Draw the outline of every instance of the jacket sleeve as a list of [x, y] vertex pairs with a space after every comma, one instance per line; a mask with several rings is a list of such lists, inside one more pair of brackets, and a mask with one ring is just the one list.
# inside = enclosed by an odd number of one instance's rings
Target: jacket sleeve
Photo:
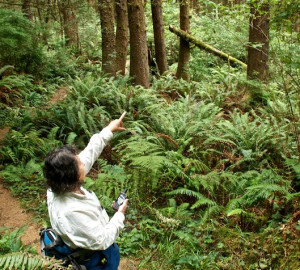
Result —
[[77, 247], [94, 250], [105, 250], [114, 243], [119, 234], [120, 230], [124, 228], [124, 220], [125, 218], [122, 212], [116, 212], [107, 224], [99, 224], [99, 218], [96, 213], [77, 209], [70, 212], [65, 215], [62, 219], [67, 219], [68, 222], [61, 221], [67, 226], [65, 228], [67, 235], [74, 245]]
[[101, 132], [93, 135], [85, 149], [81, 152], [78, 155], [80, 159], [85, 165], [85, 175], [88, 174], [94, 163], [98, 158], [109, 140], [113, 137], [113, 133], [107, 128], [104, 128]]

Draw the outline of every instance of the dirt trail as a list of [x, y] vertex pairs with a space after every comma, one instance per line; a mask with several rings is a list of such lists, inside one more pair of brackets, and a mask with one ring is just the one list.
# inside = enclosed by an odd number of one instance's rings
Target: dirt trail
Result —
[[10, 130], [9, 127], [5, 127], [1, 129], [0, 130], [0, 141], [4, 139], [6, 135], [9, 131]]
[[67, 87], [63, 87], [57, 90], [49, 101], [49, 104], [53, 105], [58, 103], [59, 102], [63, 100], [67, 97], [68, 91], [68, 87], [66, 86]]
[[[26, 229], [24, 233], [21, 237], [23, 244], [28, 245], [32, 245], [39, 252], [40, 248], [39, 239], [39, 231], [42, 226], [34, 221], [34, 215], [21, 207], [20, 203], [17, 198], [13, 197], [8, 189], [3, 186], [2, 180], [0, 177], [0, 227], [6, 227], [11, 231], [21, 227], [26, 226]], [[68, 93], [68, 87], [64, 87], [57, 90], [50, 100], [48, 104], [55, 104], [65, 99]], [[122, 258], [118, 270], [136, 270], [137, 262], [126, 258]], [[9, 126], [4, 128], [0, 129], [0, 141], [4, 139], [6, 135], [9, 131]]]
[[[32, 245], [38, 252], [40, 251], [39, 236], [39, 231], [42, 226], [34, 221], [34, 217], [32, 213], [26, 212], [20, 205], [18, 199], [12, 196], [9, 190], [4, 187], [0, 178], [0, 227], [6, 227], [11, 231], [22, 227], [27, 225], [27, 227], [24, 233], [21, 237], [23, 244], [28, 245]], [[122, 258], [118, 270], [136, 270], [137, 262], [126, 258]]]
[[[32, 213], [26, 212], [20, 205], [20, 203], [17, 198], [15, 198], [11, 195], [10, 191], [3, 186], [1, 179], [0, 180], [0, 227], [6, 227], [11, 231], [21, 227], [26, 226], [26, 229], [24, 233], [21, 237], [22, 242], [26, 245], [33, 245], [38, 252], [40, 248], [39, 241], [39, 231], [42, 225], [38, 224], [34, 221], [34, 217]], [[49, 102], [49, 104], [55, 104], [63, 100], [67, 95], [68, 91], [68, 87], [64, 87], [57, 90], [52, 97]], [[10, 131], [9, 127], [5, 127], [0, 130], [0, 141], [5, 139], [6, 134]]]
[[39, 231], [41, 227], [38, 223], [34, 222], [34, 216], [30, 213], [26, 212], [20, 205], [19, 201], [11, 195], [10, 191], [3, 186], [1, 181], [0, 184], [0, 227], [6, 227], [11, 231], [24, 226], [28, 226], [24, 233], [21, 237], [22, 242], [26, 245], [33, 245], [39, 251]]

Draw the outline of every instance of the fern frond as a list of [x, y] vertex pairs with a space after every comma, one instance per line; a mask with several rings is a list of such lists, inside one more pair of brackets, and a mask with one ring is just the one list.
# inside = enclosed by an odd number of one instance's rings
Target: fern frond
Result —
[[217, 203], [209, 199], [204, 196], [203, 197], [203, 198], [198, 200], [198, 201], [191, 206], [191, 209], [194, 209], [200, 206], [206, 205], [207, 206], [215, 206], [216, 204]]
[[228, 218], [229, 217], [235, 215], [247, 214], [247, 212], [242, 209], [238, 208], [233, 210], [232, 210], [227, 213]]
[[15, 154], [11, 148], [9, 148], [6, 150], [7, 154], [13, 162], [13, 163], [17, 163], [18, 161], [18, 160]]
[[154, 155], [150, 155], [146, 156], [136, 157], [132, 158], [131, 165], [136, 166], [138, 166], [146, 169], [150, 169], [153, 171], [160, 169], [164, 164], [168, 161], [166, 157], [162, 156]]
[[300, 179], [300, 165], [299, 160], [295, 158], [293, 159], [289, 159], [288, 157], [285, 161], [286, 166], [287, 166], [295, 172], [296, 178]]
[[225, 211], [227, 214], [233, 211], [233, 210], [241, 208], [241, 199], [239, 198], [235, 198], [231, 200], [227, 203], [227, 204], [225, 208]]
[[165, 134], [160, 133], [156, 133], [158, 134], [155, 134], [155, 136], [163, 138], [167, 140], [168, 141], [172, 142], [177, 149], [179, 148], [179, 146], [177, 142], [169, 136]]
[[202, 216], [201, 219], [200, 225], [202, 225], [202, 226], [213, 216], [220, 213], [223, 209], [222, 207], [218, 205], [213, 205], [215, 206], [207, 207]]
[[50, 131], [47, 137], [49, 140], [55, 140], [57, 132], [58, 132], [59, 128], [60, 127], [53, 127]]
[[9, 69], [14, 68], [14, 66], [10, 65], [6, 65], [1, 68], [0, 69], [0, 75], [2, 75], [5, 71]]
[[53, 259], [54, 258], [43, 257], [40, 255], [35, 255], [30, 253], [20, 252], [17, 252], [13, 253], [9, 253], [4, 255], [0, 255], [0, 265], [1, 269], [5, 270], [8, 269], [17, 269], [36, 270], [49, 269], [56, 270], [60, 270], [67, 269], [66, 267], [62, 266], [60, 262]]
[[178, 188], [178, 189], [165, 193], [168, 195], [185, 195], [196, 198], [199, 200], [204, 199], [208, 199], [205, 196], [198, 192], [185, 188]]
[[78, 135], [74, 132], [70, 132], [68, 135], [67, 140], [66, 138], [66, 143], [70, 145], [72, 145], [74, 143], [75, 139], [77, 136]]

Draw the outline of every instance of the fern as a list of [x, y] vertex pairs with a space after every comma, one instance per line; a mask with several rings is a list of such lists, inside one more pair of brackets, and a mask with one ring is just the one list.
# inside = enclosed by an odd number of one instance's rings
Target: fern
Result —
[[70, 145], [72, 145], [74, 142], [77, 136], [78, 135], [74, 132], [70, 132], [68, 135], [67, 140], [66, 138], [66, 143]]
[[167, 191], [167, 195], [185, 195], [199, 199], [202, 199], [203, 197], [203, 195], [201, 193], [191, 190], [184, 188], [178, 188], [178, 189], [168, 192]]
[[237, 166], [241, 167], [242, 165], [249, 169], [256, 168], [260, 161], [264, 159], [268, 156], [279, 155], [280, 151], [280, 146], [284, 141], [281, 131], [285, 127], [277, 128], [275, 119], [263, 119], [256, 115], [253, 110], [250, 115], [249, 113], [241, 114], [237, 112], [232, 113], [230, 121], [228, 120], [222, 121], [216, 124], [216, 127], [211, 135], [205, 140], [204, 145], [215, 148], [217, 153], [224, 159], [224, 162], [230, 162], [232, 167], [229, 167], [232, 169]]
[[50, 140], [55, 140], [57, 133], [59, 129], [59, 127], [53, 127], [48, 134], [47, 138]]
[[209, 206], [213, 206], [217, 205], [216, 202], [213, 201], [209, 199], [204, 196], [202, 196], [204, 197], [200, 199], [195, 202], [191, 207], [191, 209], [194, 209], [204, 205]]
[[300, 179], [300, 166], [299, 159], [298, 161], [295, 157], [295, 159], [288, 159], [288, 157], [285, 161], [286, 166], [291, 169], [295, 173], [295, 177], [299, 179]]
[[165, 193], [168, 195], [185, 195], [196, 198], [197, 200], [191, 207], [191, 209], [194, 209], [200, 206], [204, 205], [211, 206], [215, 206], [216, 204], [215, 202], [207, 198], [202, 194], [198, 192], [184, 188], [178, 188], [178, 189]]
[[13, 130], [8, 135], [5, 141], [5, 145], [0, 149], [0, 153], [3, 160], [11, 160], [15, 164], [20, 162], [25, 163], [31, 159], [37, 157], [41, 155], [44, 156], [56, 145], [60, 144], [60, 141], [55, 140], [54, 135], [57, 131], [57, 127], [53, 128], [48, 135], [48, 138], [42, 138], [41, 134], [42, 130], [37, 131], [37, 130], [29, 125], [21, 131]]
[[247, 212], [242, 209], [238, 208], [237, 208], [233, 210], [228, 212], [227, 215], [228, 217], [236, 215], [247, 214]]
[[209, 220], [213, 217], [222, 212], [223, 208], [222, 206], [216, 205], [212, 205], [214, 206], [207, 207], [204, 212], [201, 216], [201, 218], [200, 225], [204, 226], [208, 221]]
[[227, 204], [225, 208], [225, 213], [226, 211], [227, 215], [232, 212], [236, 209], [240, 209], [240, 208], [242, 205], [242, 199], [240, 198], [235, 198], [231, 200], [227, 203]]
[[40, 255], [36, 255], [28, 253], [22, 252], [18, 252], [14, 253], [10, 253], [3, 255], [0, 256], [0, 266], [2, 270], [11, 269], [33, 270], [37, 270], [48, 269], [56, 270], [69, 269], [67, 268], [62, 266], [60, 262], [55, 260], [51, 258], [43, 257]]
[[14, 66], [10, 65], [6, 65], [1, 68], [0, 69], [0, 76], [7, 70], [14, 68]]

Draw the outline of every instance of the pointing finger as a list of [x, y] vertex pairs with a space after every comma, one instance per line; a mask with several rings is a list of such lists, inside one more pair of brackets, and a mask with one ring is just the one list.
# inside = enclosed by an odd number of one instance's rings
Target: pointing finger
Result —
[[119, 119], [121, 121], [123, 121], [124, 118], [127, 113], [125, 110]]

